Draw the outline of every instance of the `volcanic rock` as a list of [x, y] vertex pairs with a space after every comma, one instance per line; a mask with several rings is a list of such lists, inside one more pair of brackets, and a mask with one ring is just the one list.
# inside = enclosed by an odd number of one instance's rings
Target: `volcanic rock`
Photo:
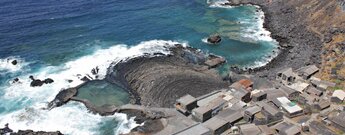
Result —
[[221, 42], [221, 37], [219, 35], [216, 35], [208, 37], [207, 42], [209, 43], [216, 44], [220, 42]]
[[17, 60], [13, 60], [11, 63], [14, 65], [17, 65], [18, 61]]
[[77, 88], [68, 88], [70, 89], [65, 89], [59, 92], [54, 99], [54, 100], [48, 103], [48, 109], [51, 109], [55, 107], [58, 107], [68, 102], [71, 98], [77, 94]]
[[217, 73], [205, 67], [205, 63], [209, 58], [219, 62], [211, 65], [218, 65], [222, 60], [215, 57], [210, 58], [210, 57], [197, 51], [197, 49], [189, 48], [185, 48], [181, 46], [170, 48], [172, 55], [155, 57], [140, 57], [121, 62], [114, 66], [113, 71], [115, 71], [106, 76], [107, 81], [124, 86], [130, 93], [133, 96], [132, 99], [136, 99], [135, 103], [146, 105], [144, 106], [167, 107], [172, 107], [176, 99], [188, 93], [196, 97], [217, 90], [228, 87], [228, 82], [222, 80], [222, 77]]

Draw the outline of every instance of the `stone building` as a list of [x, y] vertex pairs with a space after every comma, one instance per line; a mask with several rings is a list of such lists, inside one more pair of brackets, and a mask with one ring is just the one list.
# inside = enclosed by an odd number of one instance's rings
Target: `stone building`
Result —
[[175, 108], [182, 113], [186, 115], [188, 115], [193, 109], [197, 107], [197, 99], [192, 96], [188, 94], [189, 95], [186, 95], [178, 99], [177, 100], [175, 104]]
[[292, 68], [287, 68], [285, 69], [284, 69], [278, 72], [276, 78], [278, 80], [282, 83], [286, 84], [290, 84], [295, 82], [297, 75], [295, 72], [293, 72]]

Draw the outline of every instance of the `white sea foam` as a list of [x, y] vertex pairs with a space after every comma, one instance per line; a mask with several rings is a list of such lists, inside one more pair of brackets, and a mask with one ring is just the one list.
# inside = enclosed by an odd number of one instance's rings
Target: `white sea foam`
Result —
[[[89, 114], [85, 107], [77, 103], [70, 103], [61, 107], [53, 109], [50, 111], [40, 109], [45, 107], [47, 102], [51, 101], [62, 88], [75, 87], [83, 82], [79, 79], [82, 77], [88, 75], [95, 79], [95, 75], [91, 75], [91, 70], [96, 67], [99, 67], [98, 79], [102, 79], [106, 75], [107, 69], [112, 63], [116, 63], [121, 60], [148, 54], [161, 53], [167, 55], [171, 53], [168, 48], [176, 44], [180, 44], [179, 42], [159, 40], [153, 40], [149, 41], [143, 42], [135, 46], [131, 47], [124, 45], [118, 45], [105, 49], [99, 49], [92, 54], [75, 59], [60, 66], [51, 66], [43, 68], [36, 72], [35, 73], [19, 76], [20, 83], [10, 83], [0, 88], [3, 90], [4, 94], [0, 99], [2, 103], [2, 106], [8, 109], [15, 108], [20, 105], [23, 108], [0, 116], [0, 126], [8, 122], [14, 130], [23, 129], [27, 129], [53, 131], [59, 130], [63, 133], [72, 134], [79, 134], [83, 135], [88, 134], [96, 134], [97, 124], [101, 119], [100, 116]], [[115, 117], [121, 121], [120, 128], [115, 132], [120, 133], [125, 133], [130, 131], [130, 129], [136, 126], [132, 119], [128, 120], [122, 115], [115, 115]], [[29, 75], [32, 75], [38, 79], [52, 78], [55, 83], [43, 85], [42, 87], [30, 87], [30, 82]], [[70, 83], [66, 80], [74, 80]], [[183, 45], [186, 46], [185, 42]]]
[[273, 46], [274, 48], [271, 53], [267, 53], [261, 60], [256, 61], [252, 64], [247, 66], [247, 67], [254, 68], [265, 66], [267, 64], [278, 55], [280, 51], [277, 48], [279, 43], [274, 39], [271, 36], [271, 32], [267, 30], [264, 28], [265, 14], [260, 8], [259, 6], [254, 6], [256, 7], [258, 12], [255, 13], [255, 18], [243, 23], [249, 23], [252, 25], [248, 28], [245, 28], [244, 30], [246, 34], [243, 34], [244, 37], [252, 39], [256, 41], [263, 41]]
[[211, 8], [233, 8], [233, 6], [228, 5], [224, 5], [229, 2], [226, 0], [207, 0], [207, 4], [209, 4]]
[[36, 131], [42, 131], [40, 130], [49, 131], [59, 131], [65, 134], [74, 135], [95, 135], [99, 134], [99, 130], [97, 126], [103, 121], [105, 121], [110, 118], [115, 119], [119, 122], [117, 127], [114, 131], [114, 135], [129, 133], [131, 129], [132, 129], [140, 125], [134, 121], [134, 117], [129, 119], [128, 119], [126, 114], [115, 113], [115, 115], [103, 117], [101, 116], [88, 113], [88, 110], [80, 103], [72, 102], [63, 106], [49, 111], [47, 110], [42, 110], [40, 105], [34, 105], [28, 108], [22, 109], [6, 115], [1, 117], [1, 124], [10, 123], [10, 128], [16, 131], [17, 130], [30, 129]]
[[[1, 73], [10, 72], [15, 72], [19, 71], [23, 69], [23, 67], [28, 66], [26, 65], [30, 64], [23, 59], [19, 57], [15, 56], [10, 56], [12, 57], [8, 57], [6, 58], [0, 59], [0, 75]], [[15, 65], [12, 64], [13, 59], [14, 60], [17, 60], [17, 64]]]
[[[244, 19], [240, 20], [240, 23], [243, 24], [248, 24], [251, 26], [249, 27], [242, 27], [244, 28], [242, 31], [241, 36], [246, 39], [244, 40], [253, 41], [259, 41], [257, 40], [264, 41], [272, 41], [275, 39], [272, 39], [271, 34], [272, 33], [268, 31], [264, 28], [265, 14], [260, 8], [259, 6], [253, 5], [251, 5], [258, 9], [258, 12], [256, 12], [254, 18], [248, 19]], [[237, 7], [235, 6], [226, 5], [224, 4], [229, 2], [226, 0], [207, 0], [207, 3], [213, 8], [232, 8]]]
[[[51, 66], [43, 68], [36, 73], [31, 74], [38, 79], [52, 78], [55, 82], [38, 88], [29, 87], [31, 80], [27, 77], [30, 75], [25, 75], [18, 77], [21, 82], [20, 84], [14, 84], [9, 87], [5, 87], [5, 98], [30, 97], [40, 98], [40, 100], [52, 100], [57, 93], [63, 88], [75, 87], [82, 83], [81, 78], [88, 75], [94, 79], [97, 78], [91, 72], [92, 69], [97, 67], [99, 68], [98, 79], [102, 79], [105, 77], [108, 67], [113, 63], [119, 62], [121, 60], [140, 56], [146, 54], [162, 53], [166, 55], [170, 53], [167, 48], [180, 43], [172, 41], [153, 40], [149, 41], [143, 42], [135, 46], [131, 47], [124, 45], [116, 45], [107, 49], [100, 49], [96, 51], [92, 54], [70, 61], [63, 65], [59, 66]], [[68, 83], [67, 80], [73, 80], [73, 83]], [[49, 93], [45, 92], [49, 88]]]
[[260, 60], [256, 61], [252, 64], [251, 65], [247, 65], [248, 68], [255, 68], [262, 67], [269, 63], [273, 59], [278, 56], [278, 55], [280, 52], [280, 50], [276, 48], [272, 50], [274, 51], [273, 52], [266, 55]]
[[28, 108], [22, 109], [11, 113], [1, 117], [0, 123], [2, 124], [6, 123], [10, 123], [10, 127], [15, 131], [20, 130], [31, 129], [35, 131], [59, 131], [65, 134], [80, 135], [97, 134], [93, 129], [102, 120], [102, 116], [95, 115], [88, 113], [87, 109], [81, 104], [77, 103], [70, 103], [63, 106], [49, 111], [43, 110], [38, 106], [34, 105]]
[[126, 134], [130, 133], [131, 129], [135, 128], [135, 127], [143, 125], [145, 123], [139, 124], [138, 124], [134, 121], [134, 117], [133, 117], [129, 119], [128, 119], [126, 114], [116, 113], [118, 114], [115, 114], [117, 121], [121, 122], [120, 123], [116, 129], [115, 128], [114, 134]]
[[254, 18], [247, 20], [241, 20], [244, 21], [240, 23], [249, 23], [251, 26], [244, 29], [244, 33], [243, 36], [249, 38], [254, 39], [252, 40], [269, 41], [273, 41], [274, 43], [274, 39], [271, 36], [271, 32], [270, 32], [264, 28], [265, 15], [263, 11], [258, 7], [257, 6], [258, 12], [255, 13], [255, 18]]

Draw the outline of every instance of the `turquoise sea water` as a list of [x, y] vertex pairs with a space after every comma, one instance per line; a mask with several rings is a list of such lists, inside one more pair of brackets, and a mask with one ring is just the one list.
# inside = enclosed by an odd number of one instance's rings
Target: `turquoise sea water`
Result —
[[[119, 87], [113, 84], [109, 83], [105, 81], [100, 81], [96, 80], [98, 81], [93, 81], [88, 83], [80, 88], [78, 91], [77, 97], [79, 98], [86, 99], [93, 103], [95, 105], [100, 107], [104, 105], [113, 105], [120, 106], [128, 103], [129, 101], [129, 95], [126, 91]], [[100, 98], [95, 98], [95, 97], [99, 97]]]
[[[120, 60], [148, 53], [162, 52], [168, 54], [165, 48], [175, 43], [181, 43], [193, 47], [198, 48], [202, 51], [226, 57], [229, 65], [251, 66], [259, 66], [264, 64], [269, 60], [268, 56], [273, 55], [272, 51], [276, 49], [276, 42], [269, 37], [269, 32], [265, 31], [262, 26], [263, 13], [253, 6], [227, 7], [219, 6], [219, 1], [194, 0], [160, 0], [146, 1], [132, 0], [96, 1], [78, 0], [62, 1], [48, 0], [44, 1], [24, 0], [20, 1], [2, 0], [0, 4], [0, 112], [0, 126], [8, 122], [13, 130], [26, 129], [54, 131], [58, 130], [66, 134], [114, 134], [126, 132], [135, 125], [132, 121], [128, 121], [126, 116], [118, 114], [115, 116], [103, 117], [89, 113], [82, 104], [72, 102], [62, 107], [49, 111], [40, 109], [46, 106], [47, 102], [51, 101], [61, 89], [76, 86], [81, 83], [80, 77], [90, 73], [91, 69], [98, 66], [100, 70], [99, 74], [101, 78], [105, 75], [109, 66]], [[37, 78], [44, 79], [48, 77], [54, 79], [55, 83], [36, 88], [29, 87], [29, 75], [33, 75]], [[224, 38], [219, 45], [209, 45], [202, 41], [211, 34], [219, 34]], [[106, 90], [98, 92], [101, 96], [105, 92], [113, 92], [109, 89], [117, 87], [101, 84], [86, 88], [89, 90], [93, 89]], [[118, 98], [110, 97], [109, 102], [126, 102], [126, 94], [120, 95]], [[20, 63], [14, 66], [9, 63], [16, 58]], [[20, 78], [20, 83], [12, 83], [13, 78]], [[90, 97], [90, 93], [85, 92], [84, 97]], [[96, 101], [102, 104], [108, 101]], [[68, 80], [74, 80], [70, 84]]]

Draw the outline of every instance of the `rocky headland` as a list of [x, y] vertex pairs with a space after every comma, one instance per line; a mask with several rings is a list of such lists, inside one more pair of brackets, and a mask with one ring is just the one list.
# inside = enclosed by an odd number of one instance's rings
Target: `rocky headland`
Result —
[[200, 96], [218, 89], [227, 87], [228, 83], [222, 80], [222, 79], [214, 68], [225, 62], [225, 59], [214, 55], [208, 55], [198, 51], [197, 49], [189, 48], [185, 48], [179, 45], [175, 47], [171, 48], [172, 54], [167, 56], [155, 57], [141, 57], [128, 60], [128, 61], [119, 63], [113, 68], [113, 72], [107, 76], [107, 80], [114, 83], [120, 83], [130, 91], [136, 100], [136, 102], [145, 106], [160, 107], [171, 107], [177, 98], [188, 93], [194, 96]]

